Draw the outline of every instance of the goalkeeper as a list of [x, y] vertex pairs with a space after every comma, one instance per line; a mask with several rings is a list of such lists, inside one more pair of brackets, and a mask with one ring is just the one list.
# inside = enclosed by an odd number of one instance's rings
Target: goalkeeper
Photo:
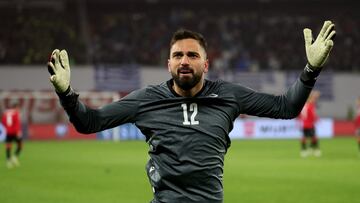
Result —
[[330, 21], [325, 21], [319, 34], [314, 41], [311, 29], [304, 29], [305, 46], [307, 62], [298, 79], [281, 95], [272, 95], [255, 91], [243, 86], [222, 81], [211, 81], [204, 79], [209, 67], [209, 61], [207, 57], [207, 43], [201, 34], [187, 30], [180, 29], [174, 33], [170, 43], [170, 52], [168, 62], [168, 70], [171, 75], [170, 79], [158, 85], [147, 87], [133, 92], [120, 100], [104, 106], [99, 109], [92, 109], [79, 101], [78, 95], [70, 85], [70, 69], [67, 52], [58, 50], [53, 51], [48, 67], [51, 74], [50, 79], [70, 120], [80, 133], [92, 133], [115, 127], [128, 122], [134, 123], [143, 133], [149, 146], [148, 154], [150, 158], [146, 166], [146, 171], [155, 196], [151, 203], [169, 202], [173, 203], [184, 202], [219, 203], [223, 201], [223, 177], [224, 157], [230, 145], [229, 133], [233, 127], [233, 121], [241, 114], [245, 114], [264, 117], [287, 119], [295, 118], [299, 114], [325, 63], [333, 46], [332, 39], [335, 35], [334, 24]]

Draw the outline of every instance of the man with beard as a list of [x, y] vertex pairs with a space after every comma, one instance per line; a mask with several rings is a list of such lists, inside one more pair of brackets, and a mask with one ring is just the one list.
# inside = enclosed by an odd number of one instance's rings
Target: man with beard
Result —
[[305, 44], [308, 63], [297, 81], [282, 95], [278, 96], [256, 92], [246, 87], [222, 81], [210, 81], [205, 79], [205, 75], [208, 71], [209, 65], [206, 51], [207, 47], [206, 42], [201, 34], [191, 31], [182, 29], [175, 32], [170, 43], [170, 53], [168, 61], [168, 71], [172, 74], [172, 79], [157, 85], [134, 91], [120, 100], [104, 106], [99, 109], [91, 109], [78, 100], [78, 95], [70, 86], [70, 70], [67, 51], [54, 50], [48, 65], [51, 74], [50, 80], [59, 96], [61, 104], [69, 115], [70, 120], [80, 133], [92, 133], [115, 127], [128, 122], [134, 123], [146, 137], [149, 148], [150, 159], [146, 165], [146, 169], [154, 194], [153, 203], [168, 202], [174, 203], [181, 202], [188, 202], [219, 203], [223, 201], [223, 173], [224, 157], [230, 145], [229, 133], [233, 127], [233, 121], [241, 114], [245, 114], [265, 117], [291, 119], [298, 115], [314, 85], [323, 65], [327, 59], [333, 44], [332, 38], [335, 34], [334, 25], [331, 21], [326, 21], [314, 42], [310, 29], [304, 29]]

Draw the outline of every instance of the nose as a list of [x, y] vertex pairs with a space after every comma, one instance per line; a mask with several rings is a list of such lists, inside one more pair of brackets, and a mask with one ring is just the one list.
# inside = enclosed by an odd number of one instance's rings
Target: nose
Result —
[[186, 55], [182, 57], [181, 61], [181, 65], [184, 66], [188, 66], [189, 64], [189, 60], [188, 55], [187, 57]]

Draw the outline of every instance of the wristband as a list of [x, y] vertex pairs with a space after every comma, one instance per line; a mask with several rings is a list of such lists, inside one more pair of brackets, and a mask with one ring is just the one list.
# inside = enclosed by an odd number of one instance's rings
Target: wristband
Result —
[[79, 94], [78, 94], [69, 86], [67, 90], [65, 92], [61, 93], [59, 93], [57, 92], [58, 97], [59, 95], [61, 105], [63, 106], [66, 111], [72, 110], [75, 109], [78, 102], [78, 100]]
[[301, 72], [300, 80], [306, 85], [310, 86], [314, 86], [318, 76], [320, 73], [322, 68], [316, 68], [316, 69], [313, 67], [308, 63], [305, 67], [302, 73]]

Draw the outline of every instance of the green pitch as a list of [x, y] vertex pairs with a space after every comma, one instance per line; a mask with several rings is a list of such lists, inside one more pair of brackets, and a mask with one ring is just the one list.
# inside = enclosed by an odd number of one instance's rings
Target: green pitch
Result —
[[[0, 186], [0, 203], [6, 203], [123, 203], [145, 203], [151, 201], [152, 193], [144, 169], [148, 158], [147, 151], [147, 146], [145, 142], [119, 142], [81, 141], [69, 142], [26, 142], [23, 155], [20, 159], [22, 166], [10, 170], [5, 167], [4, 145], [1, 145]], [[321, 139], [320, 144], [323, 154], [320, 158], [313, 157], [299, 158], [299, 144], [297, 140], [264, 140], [252, 141], [248, 140], [234, 141], [226, 157], [224, 178], [225, 196], [225, 203], [337, 203], [342, 202], [351, 203], [360, 202], [359, 194], [360, 184], [360, 157], [354, 138]]]

